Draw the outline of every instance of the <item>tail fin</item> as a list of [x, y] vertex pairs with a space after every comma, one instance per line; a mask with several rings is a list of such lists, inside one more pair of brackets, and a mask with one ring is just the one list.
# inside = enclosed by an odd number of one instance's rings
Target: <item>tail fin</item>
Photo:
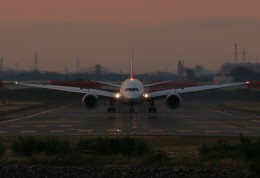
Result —
[[133, 79], [134, 78], [133, 73], [133, 44], [132, 42], [131, 49], [131, 65], [130, 78]]

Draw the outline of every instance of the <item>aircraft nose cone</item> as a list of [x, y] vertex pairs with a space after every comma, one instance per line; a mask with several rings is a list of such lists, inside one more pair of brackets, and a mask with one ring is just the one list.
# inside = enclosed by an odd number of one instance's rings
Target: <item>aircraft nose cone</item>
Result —
[[133, 93], [129, 93], [128, 95], [129, 99], [130, 97], [131, 99], [136, 97], [137, 96]]
[[138, 93], [129, 93], [128, 97], [131, 99], [137, 99], [142, 98], [142, 95]]

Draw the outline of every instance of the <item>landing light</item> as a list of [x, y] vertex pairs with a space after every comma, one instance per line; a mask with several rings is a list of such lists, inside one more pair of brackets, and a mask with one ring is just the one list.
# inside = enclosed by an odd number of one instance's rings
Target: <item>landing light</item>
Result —
[[15, 85], [18, 85], [18, 82], [15, 82]]
[[115, 98], [119, 99], [121, 97], [120, 93], [116, 93], [115, 96]]
[[146, 93], [143, 94], [144, 98], [148, 98], [150, 96]]

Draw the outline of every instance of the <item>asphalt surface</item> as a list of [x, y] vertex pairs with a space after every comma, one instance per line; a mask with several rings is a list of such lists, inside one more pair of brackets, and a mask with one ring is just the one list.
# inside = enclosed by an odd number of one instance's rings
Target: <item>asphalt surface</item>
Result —
[[30, 166], [0, 166], [0, 178], [35, 178], [33, 177], [42, 178], [58, 178], [62, 177], [63, 178], [87, 178], [85, 177], [92, 178], [99, 178], [103, 177], [110, 178], [143, 178], [147, 177], [152, 178], [173, 178], [177, 177], [186, 178], [221, 178], [230, 177], [233, 171], [229, 171], [225, 169], [212, 169], [198, 168], [194, 169], [184, 168], [160, 169], [146, 168], [110, 168], [104, 169], [100, 168], [78, 167], [56, 167], [50, 166], [52, 167]]
[[183, 105], [177, 110], [172, 110], [168, 109], [163, 100], [156, 103], [157, 109], [157, 113], [148, 113], [148, 104], [136, 105], [134, 113], [129, 113], [129, 106], [123, 105], [117, 105], [117, 113], [107, 113], [107, 105], [101, 103], [95, 110], [88, 110], [83, 106], [79, 104], [75, 105], [71, 104], [60, 106], [53, 106], [23, 111], [3, 116], [0, 116], [0, 135], [192, 135], [215, 136], [236, 136], [240, 133], [250, 136], [260, 136], [260, 115], [228, 109], [220, 106], [224, 103], [204, 102], [197, 102], [185, 101]]

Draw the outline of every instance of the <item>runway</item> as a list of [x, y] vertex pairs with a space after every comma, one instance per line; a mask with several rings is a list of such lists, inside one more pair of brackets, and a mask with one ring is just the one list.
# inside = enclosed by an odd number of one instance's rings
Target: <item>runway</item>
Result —
[[191, 135], [214, 136], [236, 136], [240, 133], [250, 136], [260, 136], [260, 115], [256, 114], [237, 111], [220, 107], [222, 103], [196, 102], [185, 102], [179, 109], [175, 110], [168, 109], [163, 101], [157, 103], [157, 113], [147, 113], [148, 105], [144, 104], [135, 107], [135, 113], [129, 113], [129, 107], [124, 105], [117, 105], [117, 113], [107, 113], [107, 105], [101, 103], [98, 108], [89, 111], [79, 104], [56, 106], [52, 106], [24, 111], [4, 116], [0, 116], [0, 135], [88, 135]]

